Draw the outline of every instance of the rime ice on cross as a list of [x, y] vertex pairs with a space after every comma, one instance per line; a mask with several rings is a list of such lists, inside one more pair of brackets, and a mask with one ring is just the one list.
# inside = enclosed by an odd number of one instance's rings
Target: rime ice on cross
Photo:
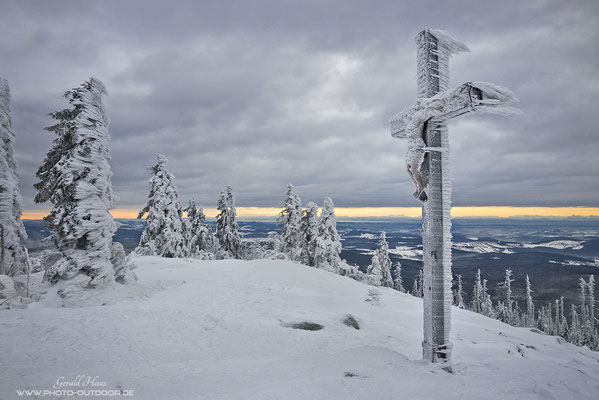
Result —
[[422, 202], [423, 233], [424, 295], [424, 326], [423, 359], [434, 362], [450, 361], [452, 348], [449, 338], [452, 299], [451, 282], [451, 219], [450, 208], [451, 188], [449, 176], [449, 162], [448, 133], [445, 121], [457, 116], [473, 112], [490, 112], [504, 115], [518, 113], [517, 109], [506, 107], [506, 103], [517, 100], [509, 90], [503, 87], [484, 82], [469, 82], [448, 91], [449, 75], [448, 63], [450, 55], [469, 50], [466, 45], [452, 38], [445, 31], [426, 29], [417, 35], [418, 100], [416, 104], [404, 110], [391, 119], [392, 137], [408, 139], [408, 151], [406, 157], [407, 168], [417, 188], [414, 196]]

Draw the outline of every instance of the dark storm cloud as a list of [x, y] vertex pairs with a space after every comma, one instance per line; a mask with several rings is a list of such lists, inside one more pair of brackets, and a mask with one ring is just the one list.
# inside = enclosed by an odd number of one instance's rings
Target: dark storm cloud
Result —
[[97, 2], [0, 1], [0, 75], [10, 80], [13, 97], [13, 123], [18, 138], [17, 149], [26, 208], [32, 208], [34, 174], [50, 145], [51, 137], [41, 129], [52, 122], [46, 115], [65, 106], [61, 93], [93, 75], [103, 80], [111, 94], [106, 100], [111, 122], [114, 187], [120, 198], [118, 208], [137, 207], [146, 199], [148, 174], [145, 168], [154, 162], [157, 151], [166, 154], [184, 201], [194, 195], [202, 206], [213, 207], [221, 187], [232, 183], [240, 206], [275, 206], [281, 203], [287, 181], [295, 183], [303, 200], [320, 200], [329, 194], [339, 206], [417, 206], [410, 194], [413, 190], [403, 164], [406, 143], [390, 137], [387, 119], [416, 100], [414, 36], [424, 27], [443, 28], [468, 44], [473, 52], [457, 56], [451, 61], [452, 86], [471, 80], [484, 80], [511, 87], [519, 97], [524, 116], [506, 117], [479, 115], [450, 123], [454, 205], [597, 206], [599, 165], [598, 155], [599, 53], [599, 3], [594, 1], [458, 2], [279, 1], [210, 3], [196, 2], [105, 1]]

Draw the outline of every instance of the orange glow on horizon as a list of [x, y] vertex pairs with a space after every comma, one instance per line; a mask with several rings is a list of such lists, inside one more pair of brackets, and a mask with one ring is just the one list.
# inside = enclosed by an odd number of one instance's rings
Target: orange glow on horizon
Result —
[[[466, 217], [489, 217], [506, 218], [520, 216], [559, 217], [599, 217], [599, 207], [521, 207], [499, 206], [486, 206], [484, 207], [452, 207], [452, 216], [457, 218]], [[421, 214], [421, 207], [336, 207], [335, 212], [338, 217], [343, 218], [370, 217], [406, 217], [419, 218]], [[282, 209], [275, 207], [237, 207], [237, 216], [241, 218], [253, 217], [258, 218], [276, 217]], [[137, 217], [138, 209], [115, 209], [110, 212], [115, 218], [132, 219]], [[31, 210], [24, 212], [22, 219], [41, 219], [49, 214], [47, 210]], [[215, 208], [204, 209], [205, 214], [209, 217], [215, 217], [218, 213]]]

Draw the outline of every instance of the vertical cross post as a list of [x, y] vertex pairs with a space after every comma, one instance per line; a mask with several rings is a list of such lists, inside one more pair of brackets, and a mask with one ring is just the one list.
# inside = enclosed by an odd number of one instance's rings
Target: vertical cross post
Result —
[[449, 171], [449, 146], [446, 120], [459, 116], [475, 113], [517, 114], [521, 112], [507, 104], [518, 100], [509, 89], [487, 82], [468, 82], [449, 91], [449, 59], [451, 55], [468, 50], [466, 45], [452, 38], [445, 31], [425, 29], [417, 35], [418, 101], [391, 119], [391, 133], [393, 137], [408, 139], [408, 151], [406, 155], [406, 167], [417, 189], [414, 195], [422, 204], [423, 229], [422, 233], [424, 278], [423, 287], [424, 320], [423, 359], [432, 362], [450, 362], [452, 345], [449, 340], [452, 297], [451, 284], [451, 187]]
[[[423, 289], [424, 301], [424, 322], [423, 359], [433, 362], [448, 361], [451, 356], [451, 344], [449, 340], [451, 306], [452, 302], [451, 281], [451, 217], [450, 212], [451, 186], [449, 180], [449, 170], [448, 133], [446, 123], [432, 119], [425, 123], [423, 135], [425, 144], [429, 150], [425, 153], [422, 174], [427, 198], [422, 205], [423, 228], [422, 237], [423, 243], [424, 285]], [[423, 30], [417, 37], [418, 98], [428, 98], [447, 90], [449, 77], [448, 62], [449, 56], [447, 52], [439, 51], [439, 40], [427, 30]]]

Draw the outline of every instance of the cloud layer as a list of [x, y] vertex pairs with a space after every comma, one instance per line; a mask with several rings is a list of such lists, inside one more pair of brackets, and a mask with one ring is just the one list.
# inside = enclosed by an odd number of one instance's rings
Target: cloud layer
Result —
[[340, 206], [414, 206], [413, 189], [403, 163], [406, 143], [390, 137], [388, 119], [416, 99], [416, 68], [414, 36], [424, 27], [442, 28], [469, 45], [472, 52], [457, 56], [451, 63], [452, 86], [468, 81], [484, 80], [507, 86], [519, 96], [524, 116], [508, 117], [478, 115], [449, 123], [455, 206], [596, 206], [599, 195], [599, 137], [597, 133], [599, 94], [599, 4], [595, 1], [457, 2], [339, 1], [229, 1], [224, 4], [192, 1], [155, 2], [3, 1], [0, 17], [0, 75], [10, 80], [13, 98], [13, 121], [25, 208], [40, 208], [33, 204], [35, 173], [53, 139], [42, 128], [52, 123], [47, 114], [66, 106], [61, 94], [93, 75], [103, 80], [111, 94], [106, 100], [111, 122], [114, 183], [121, 208], [135, 208], [143, 203], [147, 194], [148, 166], [154, 163], [157, 151], [167, 155], [183, 201], [192, 197], [203, 206], [214, 207], [221, 187], [231, 184], [241, 206], [278, 206], [282, 202], [287, 182], [293, 182], [303, 200], [321, 201], [326, 194]]

